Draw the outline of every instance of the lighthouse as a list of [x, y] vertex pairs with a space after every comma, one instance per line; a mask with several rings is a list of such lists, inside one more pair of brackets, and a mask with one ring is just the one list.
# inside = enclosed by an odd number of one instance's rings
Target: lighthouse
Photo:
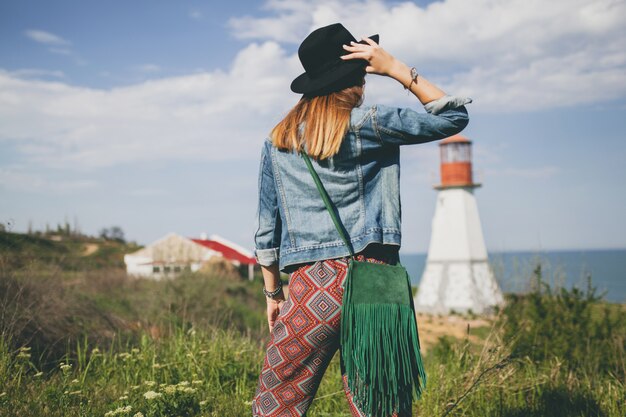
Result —
[[488, 255], [484, 241], [474, 189], [481, 186], [472, 180], [471, 141], [459, 134], [445, 139], [439, 143], [441, 160], [440, 167], [441, 183], [433, 187], [438, 190], [435, 214], [432, 221], [431, 238], [425, 267], [414, 302], [416, 311], [434, 314], [447, 314], [453, 312], [466, 313], [470, 311], [477, 314], [488, 313], [496, 306], [503, 304], [503, 297], [488, 261]]

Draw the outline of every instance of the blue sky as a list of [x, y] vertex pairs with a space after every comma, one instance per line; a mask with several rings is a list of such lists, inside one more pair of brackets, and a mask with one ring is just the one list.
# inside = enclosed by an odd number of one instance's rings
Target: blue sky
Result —
[[[5, 1], [0, 4], [0, 220], [13, 230], [26, 231], [29, 221], [38, 229], [76, 218], [84, 233], [95, 234], [103, 227], [121, 225], [128, 238], [146, 244], [172, 231], [191, 237], [212, 232], [252, 249], [259, 151], [265, 135], [299, 98], [289, 90], [289, 82], [303, 70], [295, 54], [300, 41], [314, 28], [340, 21], [357, 37], [379, 33], [381, 45], [451, 94], [471, 95], [470, 123], [464, 132], [474, 145], [474, 173], [483, 184], [476, 192], [487, 247], [490, 251], [613, 248], [626, 248], [626, 34], [622, 27], [626, 14], [624, 2], [610, 0], [541, 2], [533, 0], [411, 2], [405, 1], [319, 1], [309, 5], [303, 0], [259, 2], [87, 1]], [[403, 252], [426, 252], [436, 195], [431, 186], [438, 181], [438, 147], [436, 142], [402, 149]], [[395, 81], [369, 75], [366, 90], [366, 104], [380, 103], [421, 108]]]

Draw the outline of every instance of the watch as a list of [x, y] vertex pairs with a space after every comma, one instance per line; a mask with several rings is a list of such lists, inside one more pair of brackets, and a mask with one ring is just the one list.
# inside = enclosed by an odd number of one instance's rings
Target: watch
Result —
[[417, 84], [417, 78], [419, 74], [418, 73], [415, 67], [412, 67], [410, 70], [411, 81], [407, 88], [406, 86], [405, 88], [406, 90], [410, 90], [410, 88], [414, 82]]

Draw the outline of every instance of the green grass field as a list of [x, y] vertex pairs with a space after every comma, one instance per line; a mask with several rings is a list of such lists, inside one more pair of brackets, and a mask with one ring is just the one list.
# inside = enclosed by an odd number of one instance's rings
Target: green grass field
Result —
[[[260, 278], [251, 283], [231, 273], [220, 272], [184, 275], [174, 280], [158, 281], [130, 279], [118, 268], [89, 267], [87, 260], [72, 261], [67, 269], [56, 258], [45, 263], [33, 257], [21, 262], [15, 252], [9, 256], [3, 251], [0, 261], [0, 416], [250, 416], [252, 399], [263, 360], [265, 343], [269, 340]], [[472, 341], [442, 336], [424, 357], [428, 378], [427, 388], [422, 398], [414, 403], [414, 416], [625, 416], [626, 326], [624, 306], [605, 303], [594, 295], [593, 288], [566, 290], [537, 285], [534, 291], [523, 296], [507, 295], [508, 304], [484, 328], [471, 329]], [[307, 416], [350, 416], [340, 379], [339, 358], [335, 354]], [[533, 279], [541, 283], [541, 268], [536, 269]]]

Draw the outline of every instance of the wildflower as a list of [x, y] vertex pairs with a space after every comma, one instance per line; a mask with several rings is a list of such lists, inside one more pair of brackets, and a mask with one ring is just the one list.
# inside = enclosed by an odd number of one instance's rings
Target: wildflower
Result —
[[154, 391], [148, 391], [144, 393], [144, 398], [150, 400], [157, 398], [162, 396], [162, 394]]
[[115, 410], [110, 411], [106, 413], [105, 412], [105, 417], [114, 416], [115, 416], [119, 414], [125, 414], [130, 412], [131, 410], [132, 412], [132, 406], [128, 405], [128, 406], [119, 407]]
[[199, 404], [200, 406], [204, 406], [209, 402], [206, 400], [202, 400], [204, 401], [200, 401]]
[[181, 387], [180, 390], [186, 393], [190, 393], [191, 394], [196, 392], [197, 390], [195, 388], [187, 387]]
[[139, 412], [137, 412], [137, 413], [132, 416], [134, 417], [144, 417], [143, 413]]
[[131, 351], [133, 353], [139, 353], [140, 351], [140, 349], [136, 348], [132, 348]]
[[79, 383], [79, 380], [78, 379], [74, 379], [70, 382], [75, 384]]
[[176, 392], [176, 386], [174, 385], [169, 385], [165, 387], [164, 390], [167, 394], [172, 394]]
[[61, 362], [60, 365], [60, 369], [64, 372], [69, 371], [72, 367], [72, 365], [70, 364], [66, 364], [63, 362]]
[[99, 348], [95, 347], [97, 348], [93, 348], [91, 352], [92, 356], [93, 355], [100, 353], [100, 352]]
[[18, 349], [21, 351], [30, 351], [31, 349], [32, 348], [27, 346], [23, 346]]
[[204, 355], [208, 353], [210, 351], [206, 350], [201, 350], [200, 349], [199, 354]]
[[177, 384], [181, 386], [185, 386], [189, 385], [189, 381], [181, 381]]
[[30, 353], [28, 353], [24, 351], [20, 351], [16, 357], [19, 358], [29, 359], [31, 357]]
[[145, 383], [144, 384], [151, 387], [152, 385], [153, 387], [156, 383], [156, 382], [148, 380], [143, 382]]
[[122, 400], [127, 400], [128, 398], [128, 396], [126, 395], [122, 395], [124, 396], [121, 396], [117, 399], [121, 401]]
[[201, 380], [194, 380], [193, 379], [192, 384], [197, 385], [201, 384], [204, 382]]

